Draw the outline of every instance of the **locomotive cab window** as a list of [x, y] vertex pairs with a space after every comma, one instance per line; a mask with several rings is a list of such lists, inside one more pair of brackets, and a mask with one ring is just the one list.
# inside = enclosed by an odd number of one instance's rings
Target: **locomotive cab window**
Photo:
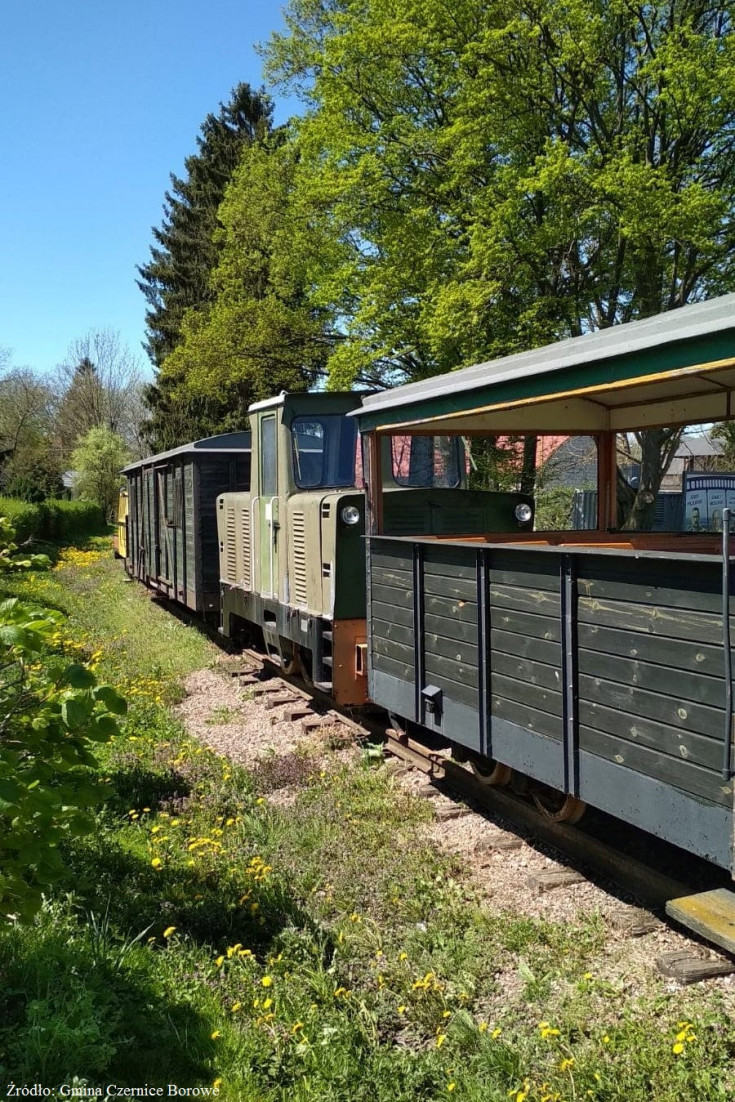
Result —
[[346, 488], [354, 486], [357, 436], [357, 427], [354, 420], [348, 420], [342, 415], [325, 415], [317, 418], [304, 416], [294, 418], [291, 428], [293, 469], [295, 485], [302, 489], [329, 488]]
[[261, 449], [260, 453], [261, 467], [260, 475], [261, 487], [261, 493], [264, 498], [277, 496], [277, 462], [276, 439], [276, 418], [272, 416], [262, 417], [261, 426]]

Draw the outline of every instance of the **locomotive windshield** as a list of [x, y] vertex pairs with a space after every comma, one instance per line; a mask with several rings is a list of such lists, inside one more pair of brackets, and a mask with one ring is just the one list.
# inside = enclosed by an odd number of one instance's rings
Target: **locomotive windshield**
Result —
[[355, 420], [339, 414], [317, 416], [302, 416], [294, 418], [291, 427], [294, 480], [300, 489], [326, 488], [346, 488], [355, 486], [355, 474], [357, 427]]

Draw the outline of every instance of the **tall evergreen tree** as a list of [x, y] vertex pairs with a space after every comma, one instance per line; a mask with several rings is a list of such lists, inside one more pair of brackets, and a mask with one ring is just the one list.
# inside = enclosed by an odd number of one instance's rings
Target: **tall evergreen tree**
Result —
[[[163, 223], [154, 229], [150, 260], [138, 267], [140, 278], [137, 282], [148, 304], [146, 351], [157, 370], [181, 341], [181, 325], [184, 313], [202, 309], [213, 297], [209, 282], [210, 273], [217, 263], [219, 248], [213, 238], [217, 224], [217, 211], [243, 148], [264, 137], [271, 130], [272, 104], [266, 95], [254, 91], [245, 83], [240, 83], [233, 90], [229, 101], [205, 118], [197, 138], [197, 152], [185, 158], [183, 176], [171, 175], [171, 187], [165, 194]], [[197, 406], [179, 402], [173, 397], [171, 381], [166, 380], [146, 389], [145, 400], [151, 414], [148, 432], [152, 446], [181, 442], [169, 438], [180, 428], [192, 427], [200, 420], [201, 412]], [[218, 408], [214, 415], [215, 422], [222, 411]]]
[[[220, 226], [214, 235], [222, 251], [210, 278], [215, 300], [200, 310], [188, 309], [183, 320], [181, 341], [165, 362], [158, 383], [171, 385], [180, 408], [195, 409], [208, 431], [234, 428], [243, 424], [250, 403], [283, 390], [304, 390], [324, 374], [325, 361], [338, 336], [333, 313], [310, 299], [310, 257], [328, 247], [316, 208], [310, 204], [307, 209], [294, 200], [293, 187], [299, 156], [297, 145], [288, 141], [288, 131], [278, 131], [267, 141], [245, 148], [219, 211]], [[217, 415], [213, 394], [225, 405], [214, 425], [206, 419]]]

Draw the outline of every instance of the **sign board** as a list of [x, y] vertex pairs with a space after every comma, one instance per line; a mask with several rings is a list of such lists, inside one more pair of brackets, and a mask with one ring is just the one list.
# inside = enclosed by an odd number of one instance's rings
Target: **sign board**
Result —
[[[722, 511], [727, 507], [735, 514], [735, 473], [730, 474], [698, 472], [685, 472], [683, 476], [684, 510], [684, 530], [692, 532], [722, 532]], [[735, 531], [735, 515], [730, 520], [731, 531]]]

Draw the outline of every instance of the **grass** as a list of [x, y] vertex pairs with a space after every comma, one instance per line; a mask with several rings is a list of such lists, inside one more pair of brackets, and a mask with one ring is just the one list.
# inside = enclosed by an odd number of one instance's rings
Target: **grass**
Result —
[[[41, 1083], [56, 1092], [63, 1085], [215, 1087], [221, 1098], [259, 1102], [311, 1099], [339, 1102], [408, 1102], [439, 1099], [530, 1102], [716, 1099], [732, 1098], [735, 1031], [716, 990], [668, 991], [662, 982], [633, 999], [624, 986], [598, 980], [590, 966], [602, 950], [606, 931], [596, 914], [565, 925], [492, 911], [476, 897], [457, 866], [421, 841], [428, 802], [406, 796], [372, 753], [350, 768], [297, 755], [266, 760], [249, 774], [191, 740], [169, 712], [187, 672], [213, 662], [219, 652], [206, 637], [154, 605], [112, 559], [103, 540], [64, 553], [53, 572], [6, 580], [3, 585], [64, 610], [69, 617], [59, 645], [88, 657], [100, 676], [124, 688], [131, 704], [122, 735], [100, 751], [100, 767], [113, 789], [93, 834], [68, 849], [74, 880], [49, 900], [34, 925], [0, 931], [0, 1082]], [[281, 783], [296, 784], [299, 796], [289, 808], [273, 808], [263, 796]]]

